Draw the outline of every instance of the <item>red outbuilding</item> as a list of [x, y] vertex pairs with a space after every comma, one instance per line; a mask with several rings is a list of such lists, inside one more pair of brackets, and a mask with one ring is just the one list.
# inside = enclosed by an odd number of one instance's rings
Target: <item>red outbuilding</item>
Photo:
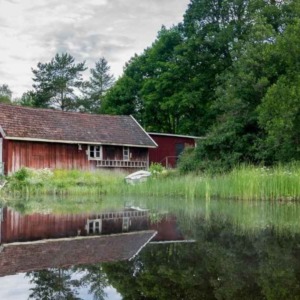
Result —
[[150, 136], [156, 143], [158, 147], [154, 149], [149, 149], [149, 160], [150, 164], [153, 163], [158, 163], [162, 164], [165, 168], [175, 168], [178, 159], [180, 155], [185, 149], [190, 147], [194, 148], [196, 146], [196, 142], [199, 137], [184, 135], [171, 134], [161, 133], [148, 133]]

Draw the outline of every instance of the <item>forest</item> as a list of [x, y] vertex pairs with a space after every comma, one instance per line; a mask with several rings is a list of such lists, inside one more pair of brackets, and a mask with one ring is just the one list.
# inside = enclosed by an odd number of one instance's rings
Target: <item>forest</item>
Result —
[[126, 64], [122, 75], [115, 81], [106, 58], [102, 57], [90, 71], [90, 79], [84, 82], [81, 74], [87, 69], [84, 62], [76, 63], [74, 57], [67, 53], [58, 54], [48, 63], [39, 63], [32, 70], [34, 83], [31, 90], [24, 93], [21, 98], [12, 100], [12, 93], [7, 85], [0, 86], [0, 101], [36, 107], [51, 108], [92, 113], [133, 115], [147, 131], [191, 135], [202, 137], [195, 150], [186, 151], [181, 159], [181, 169], [185, 171], [227, 171], [240, 164], [266, 165], [286, 164], [300, 159], [300, 4], [298, 0], [191, 0], [185, 13], [182, 22], [170, 28], [162, 27], [153, 43], [140, 54], [135, 54]]

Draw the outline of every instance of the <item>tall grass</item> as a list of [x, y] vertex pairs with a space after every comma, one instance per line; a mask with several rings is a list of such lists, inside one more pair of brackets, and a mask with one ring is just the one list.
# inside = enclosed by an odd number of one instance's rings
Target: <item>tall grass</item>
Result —
[[53, 172], [45, 171], [22, 170], [13, 175], [4, 189], [4, 193], [11, 196], [18, 195], [91, 195], [121, 195], [162, 198], [163, 197], [173, 197], [173, 199], [184, 199], [187, 201], [194, 201], [197, 199], [221, 199], [258, 200], [300, 200], [300, 164], [293, 164], [288, 166], [279, 165], [270, 169], [264, 167], [240, 166], [228, 173], [215, 175], [191, 175], [180, 176], [177, 172], [171, 176], [164, 175], [151, 177], [147, 182], [134, 185], [127, 185], [124, 180], [125, 174], [118, 172], [86, 172], [75, 170], [69, 171], [61, 170], [57, 170]]
[[198, 198], [207, 199], [221, 199], [258, 200], [300, 200], [300, 166], [296, 164], [288, 166], [277, 166], [271, 169], [248, 166], [240, 166], [228, 173], [214, 176], [210, 175], [199, 176], [187, 175], [182, 177], [158, 178], [152, 180], [142, 185], [137, 185], [131, 188], [129, 192], [136, 195], [153, 196], [161, 197], [166, 196], [182, 197], [190, 200]]
[[117, 193], [121, 185], [124, 184], [124, 174], [119, 172], [100, 171], [94, 172], [75, 170], [56, 170], [52, 171], [48, 170], [35, 170], [23, 168], [10, 177], [8, 177], [8, 183], [3, 190], [2, 194], [9, 196], [27, 196], [50, 195], [56, 196], [77, 195], [99, 195], [113, 194]]

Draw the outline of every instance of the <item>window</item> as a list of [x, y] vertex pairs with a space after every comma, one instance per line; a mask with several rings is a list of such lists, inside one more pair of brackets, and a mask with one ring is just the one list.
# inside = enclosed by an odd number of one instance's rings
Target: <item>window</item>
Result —
[[88, 234], [101, 234], [102, 232], [102, 219], [96, 219], [92, 220], [88, 220], [85, 228], [86, 228]]
[[123, 160], [129, 160], [129, 147], [123, 147]]
[[102, 158], [102, 146], [98, 145], [90, 145], [88, 151], [88, 155], [90, 160], [101, 160]]

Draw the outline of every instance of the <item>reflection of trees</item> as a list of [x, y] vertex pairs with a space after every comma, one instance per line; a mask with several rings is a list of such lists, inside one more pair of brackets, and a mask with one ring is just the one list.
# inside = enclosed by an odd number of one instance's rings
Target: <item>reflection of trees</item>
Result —
[[123, 295], [124, 299], [300, 299], [300, 250], [299, 245], [300, 235], [292, 237], [288, 235], [277, 235], [273, 228], [268, 228], [251, 235], [237, 233], [229, 222], [212, 217], [208, 225], [204, 219], [198, 219], [192, 235], [197, 238], [197, 243], [191, 244], [163, 244], [149, 245], [133, 261], [102, 265], [107, 275], [109, 282]]
[[79, 287], [79, 281], [72, 279], [72, 271], [68, 269], [47, 269], [49, 270], [36, 271], [27, 273], [27, 276], [30, 277], [30, 282], [36, 286], [31, 289], [32, 292], [29, 297], [31, 299], [50, 299], [56, 300], [65, 299], [74, 300], [81, 299], [76, 296], [78, 293], [76, 289]]
[[[31, 290], [30, 299], [61, 300], [59, 299], [80, 300], [78, 296], [78, 290], [83, 287], [89, 288], [88, 289], [89, 294], [93, 295], [93, 300], [105, 300], [106, 294], [104, 290], [108, 285], [107, 279], [105, 273], [102, 272], [101, 264], [96, 265], [80, 266], [70, 268], [56, 269], [51, 269], [39, 271], [29, 272], [26, 274], [30, 279], [30, 283], [35, 285]], [[76, 274], [78, 279], [74, 279]]]
[[228, 299], [232, 300], [249, 299], [300, 299], [300, 234], [281, 233], [280, 236], [274, 226], [246, 234], [239, 231], [227, 220], [213, 214], [207, 222], [204, 216], [193, 221], [194, 225], [181, 223], [182, 232], [187, 227], [191, 236], [197, 239], [196, 243], [151, 244], [144, 248], [142, 252], [131, 261], [117, 262], [75, 267], [61, 270], [55, 269], [29, 273], [31, 281], [35, 286], [32, 290], [30, 299], [77, 299], [79, 288], [87, 288], [90, 294], [97, 300], [105, 299], [105, 288], [110, 285], [114, 286], [125, 299], [192, 299]]
[[83, 276], [80, 280], [81, 285], [89, 288], [89, 294], [93, 295], [94, 300], [104, 300], [106, 296], [106, 294], [104, 290], [108, 285], [106, 274], [104, 273], [102, 269], [101, 264], [97, 264], [95, 265], [90, 265], [86, 266], [74, 267], [74, 269], [78, 271], [83, 272]]

